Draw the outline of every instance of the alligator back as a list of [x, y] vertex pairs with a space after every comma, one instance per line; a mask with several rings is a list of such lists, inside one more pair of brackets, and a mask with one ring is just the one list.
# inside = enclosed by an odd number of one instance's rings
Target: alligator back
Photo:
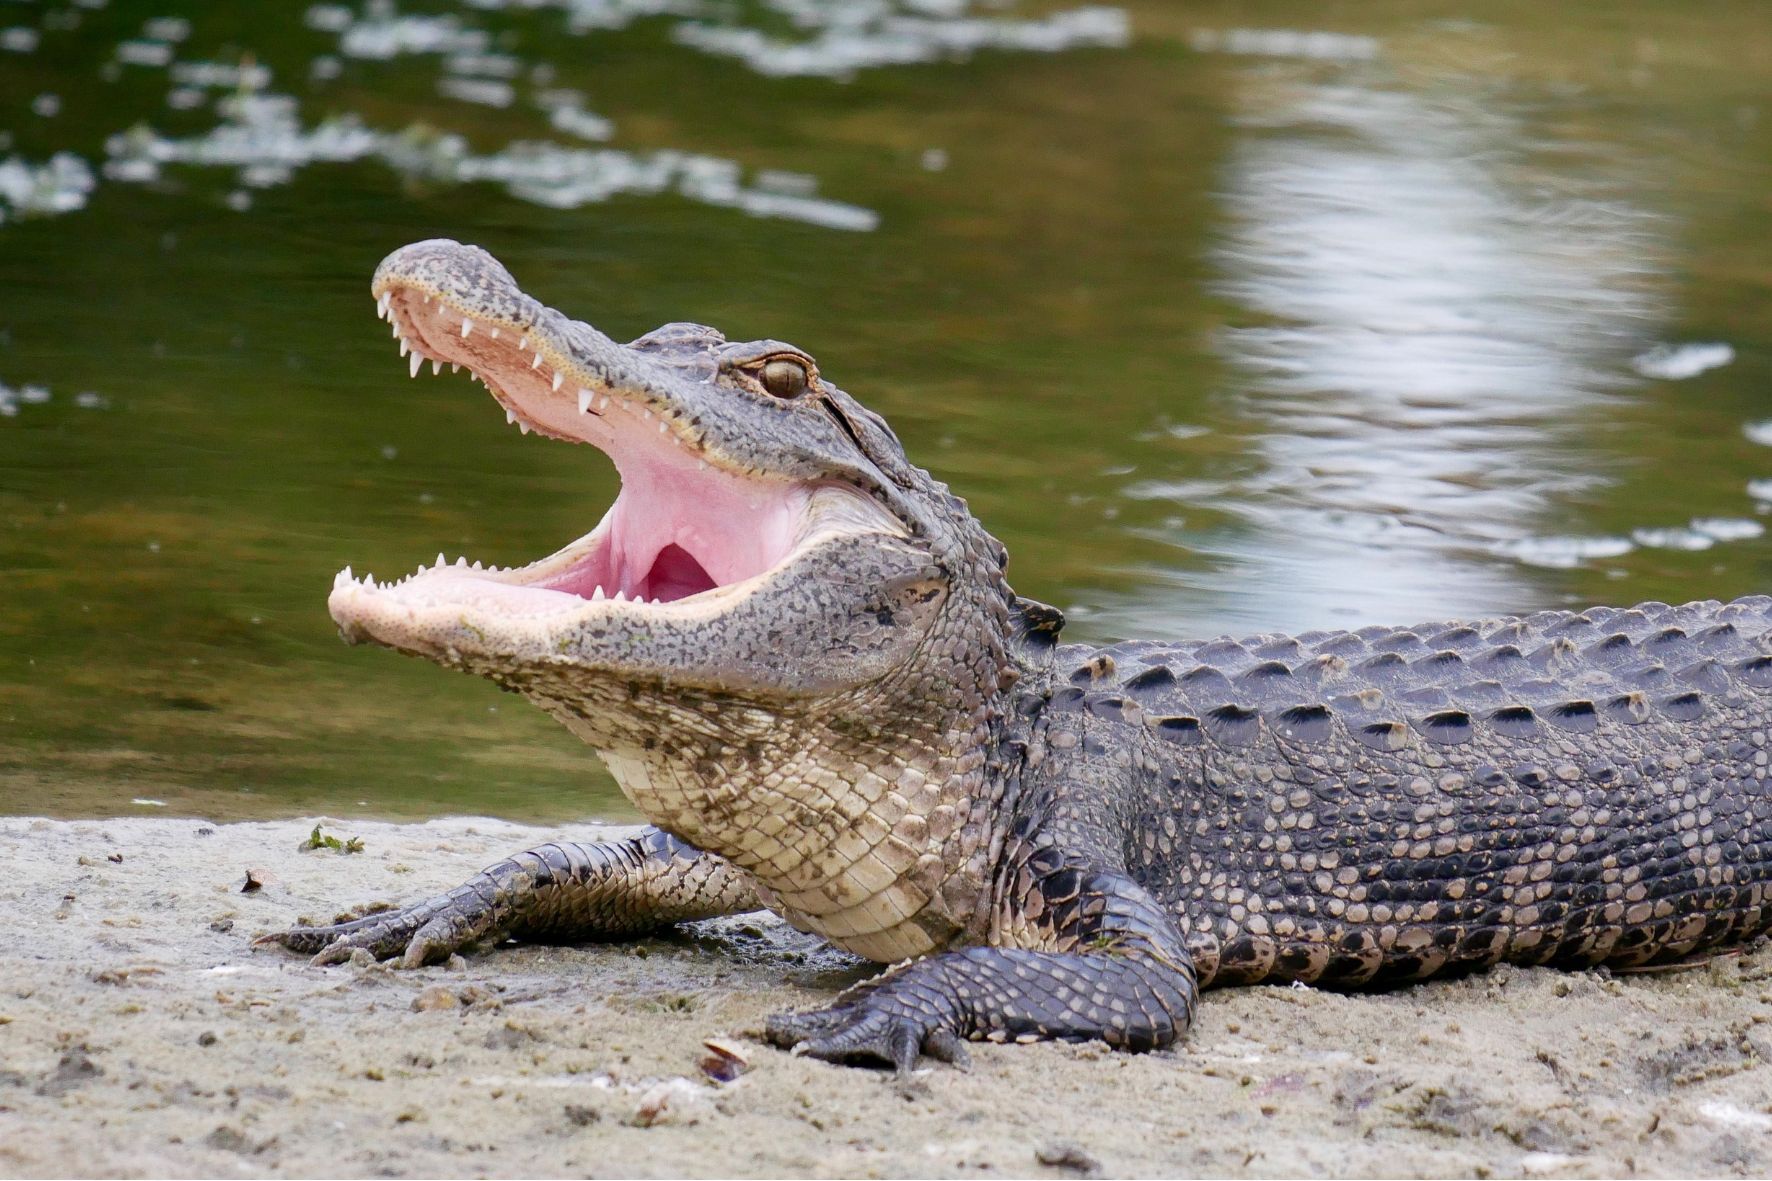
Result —
[[1529, 739], [1542, 728], [1573, 735], [1592, 733], [1604, 719], [1626, 726], [1690, 723], [1717, 709], [1761, 715], [1772, 687], [1772, 597], [1756, 596], [1733, 601], [1545, 612], [1514, 618], [1177, 642], [1130, 641], [1099, 649], [1067, 645], [1057, 652], [1060, 676], [1090, 690], [1118, 689], [1150, 714], [1197, 718], [1209, 739], [1229, 746], [1246, 745], [1262, 723], [1305, 742], [1326, 731], [1339, 718], [1356, 739], [1377, 750], [1395, 750], [1415, 740], [1456, 747], [1488, 731], [1504, 739]]
[[1772, 714], [1772, 597], [1540, 614], [1519, 618], [1175, 643], [1126, 642], [1103, 649], [1061, 646], [1051, 706], [1142, 724], [1155, 738], [1162, 775], [1135, 811], [1127, 856], [1139, 881], [1174, 904], [1204, 980], [1223, 984], [1275, 978], [1346, 984], [1410, 978], [1497, 962], [1628, 965], [1666, 959], [1764, 930], [1772, 919], [1772, 791], [1765, 785]]

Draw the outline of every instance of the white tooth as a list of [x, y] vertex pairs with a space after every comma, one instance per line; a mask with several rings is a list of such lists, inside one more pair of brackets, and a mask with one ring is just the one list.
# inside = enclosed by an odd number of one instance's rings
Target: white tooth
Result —
[[592, 397], [590, 391], [581, 388], [578, 393], [578, 411], [581, 415], [585, 414], [589, 411]]
[[378, 314], [385, 318], [390, 313], [391, 307], [391, 292], [381, 294], [378, 300]]
[[500, 330], [496, 326], [489, 328], [491, 339], [496, 340], [500, 339]]
[[614, 597], [614, 601], [619, 602], [625, 602], [625, 592], [618, 590]]
[[336, 590], [343, 586], [346, 582], [350, 581], [349, 576], [349, 569], [347, 568], [335, 574], [335, 580], [332, 588]]
[[355, 577], [351, 567], [349, 565], [341, 572], [341, 576], [344, 580], [355, 582]]
[[436, 561], [436, 567], [443, 567], [448, 563], [445, 555], [442, 551], [439, 551]]
[[472, 322], [470, 318], [464, 317], [462, 322], [461, 331], [461, 336], [464, 340], [469, 338], [472, 328]]
[[652, 412], [648, 409], [643, 409], [643, 421], [651, 421], [652, 417]]
[[506, 411], [508, 425], [513, 425], [517, 422], [515, 412], [507, 408]]
[[454, 565], [458, 568], [467, 568], [468, 564], [465, 555], [459, 555]]
[[594, 590], [591, 601], [601, 601], [606, 598], [603, 588], [599, 585]]
[[442, 367], [442, 363], [439, 359], [433, 358], [431, 361], [432, 371], [433, 375], [439, 375]]
[[556, 371], [553, 376], [552, 381], [552, 390], [556, 392], [560, 389], [563, 381], [563, 375]]
[[459, 363], [451, 362], [451, 369], [452, 373], [459, 373], [460, 369]]
[[526, 335], [520, 337], [519, 346], [519, 350], [522, 351], [526, 350], [528, 346], [528, 339]]
[[543, 358], [542, 354], [538, 351], [535, 355], [531, 368], [536, 370], [542, 364]]
[[707, 462], [704, 460], [698, 460], [698, 471], [703, 471], [707, 470], [708, 466]]
[[521, 433], [525, 436], [530, 433], [531, 429], [527, 421], [522, 421], [518, 423]]
[[654, 597], [651, 601], [651, 605], [659, 605], [661, 601], [659, 597]]
[[427, 307], [433, 300], [433, 296], [427, 295], [423, 297], [423, 302]]
[[609, 396], [605, 394], [598, 406], [598, 410], [602, 411], [608, 408], [610, 400]]
[[479, 560], [475, 560], [472, 565], [471, 569], [478, 571], [482, 569], [482, 562]]
[[661, 420], [659, 423], [659, 433], [662, 434], [666, 433], [667, 427], [667, 423]]
[[409, 345], [404, 337], [398, 337], [398, 333], [395, 333], [399, 340], [399, 351], [401, 357], [407, 357], [409, 350]]
[[391, 325], [391, 330], [392, 336], [396, 339], [402, 339], [400, 328], [397, 322], [393, 322]]
[[415, 350], [409, 357], [409, 373], [411, 377], [416, 377], [423, 359]]

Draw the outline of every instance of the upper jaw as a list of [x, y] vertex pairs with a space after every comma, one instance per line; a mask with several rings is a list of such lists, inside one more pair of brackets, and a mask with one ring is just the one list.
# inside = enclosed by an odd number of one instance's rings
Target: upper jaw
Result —
[[479, 249], [437, 240], [395, 251], [378, 269], [371, 291], [416, 371], [425, 362], [467, 366], [523, 430], [593, 445], [610, 456], [622, 476], [622, 493], [597, 528], [548, 557], [514, 570], [443, 560], [391, 584], [339, 573], [328, 606], [347, 640], [369, 640], [432, 656], [470, 646], [533, 648], [536, 629], [556, 631], [602, 616], [687, 621], [727, 609], [820, 542], [861, 531], [903, 536], [903, 524], [851, 487], [762, 470], [728, 453], [706, 427], [713, 407], [707, 387], [525, 296], [499, 263]]

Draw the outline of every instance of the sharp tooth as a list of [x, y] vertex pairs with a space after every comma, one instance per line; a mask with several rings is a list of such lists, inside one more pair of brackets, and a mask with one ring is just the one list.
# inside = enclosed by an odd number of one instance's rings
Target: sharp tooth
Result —
[[619, 602], [625, 602], [625, 592], [618, 590], [614, 596], [614, 601]]
[[667, 423], [661, 420], [658, 425], [659, 433], [662, 434], [666, 433], [667, 427]]
[[472, 565], [471, 569], [478, 571], [482, 569], [482, 562], [479, 560], [475, 560]]
[[432, 371], [433, 375], [439, 375], [442, 367], [442, 363], [439, 359], [433, 358], [431, 361]]
[[519, 350], [522, 351], [526, 350], [528, 346], [528, 339], [526, 335], [520, 337], [519, 346]]
[[500, 330], [495, 326], [489, 328], [491, 339], [496, 340], [500, 339]]
[[507, 408], [506, 411], [508, 425], [514, 425], [517, 421], [516, 416], [513, 410]]
[[434, 298], [430, 295], [425, 295], [423, 298], [423, 303], [427, 306], [431, 304]]
[[538, 351], [535, 355], [531, 368], [534, 369], [538, 369], [542, 363], [543, 359], [542, 354]]
[[400, 336], [396, 331], [396, 336], [399, 340], [399, 351], [401, 357], [407, 357], [409, 350], [409, 345], [405, 338]]
[[472, 322], [470, 318], [464, 317], [462, 322], [461, 331], [461, 336], [464, 340], [469, 338], [472, 328]]
[[393, 322], [390, 316], [391, 324], [391, 333], [394, 339], [402, 339], [400, 328], [397, 322]]
[[610, 403], [610, 397], [606, 393], [599, 404], [598, 409], [600, 412], [606, 410]]
[[467, 568], [468, 564], [465, 555], [459, 555], [454, 565], [458, 568]]
[[459, 373], [460, 369], [459, 363], [451, 362], [451, 369], [452, 373]]
[[651, 600], [651, 604], [655, 606], [660, 604], [661, 600], [657, 597], [655, 597]]
[[347, 582], [351, 581], [349, 567], [336, 573], [333, 589], [336, 590], [343, 586]]
[[416, 377], [423, 359], [415, 350], [409, 357], [409, 373], [411, 377]]
[[447, 560], [445, 554], [441, 551], [439, 551], [435, 565], [440, 568], [447, 564]]
[[652, 417], [652, 412], [648, 409], [643, 409], [643, 421], [651, 421]]
[[390, 314], [391, 308], [391, 292], [385, 292], [379, 297], [377, 305], [379, 315], [385, 318]]
[[698, 460], [698, 471], [703, 471], [707, 470], [708, 466], [707, 462], [704, 460]]
[[557, 371], [553, 375], [551, 386], [553, 391], [557, 392], [561, 387], [563, 380], [563, 375]]
[[591, 601], [601, 601], [606, 598], [603, 588], [599, 585], [594, 590]]
[[356, 581], [351, 567], [348, 565], [342, 572], [340, 576], [347, 581]]
[[581, 415], [585, 414], [589, 411], [591, 402], [592, 394], [587, 390], [581, 388], [578, 392], [578, 411]]
[[530, 433], [531, 429], [527, 421], [521, 421], [518, 423], [521, 433], [525, 436]]

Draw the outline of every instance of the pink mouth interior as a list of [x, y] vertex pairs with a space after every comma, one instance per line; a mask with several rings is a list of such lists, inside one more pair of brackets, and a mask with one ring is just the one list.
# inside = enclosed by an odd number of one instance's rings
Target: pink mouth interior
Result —
[[537, 340], [477, 322], [463, 338], [461, 314], [410, 289], [396, 288], [390, 300], [395, 324], [422, 357], [467, 366], [521, 424], [541, 433], [597, 447], [611, 457], [621, 477], [622, 491], [601, 524], [590, 534], [551, 557], [521, 570], [482, 573], [451, 566], [421, 573], [404, 585], [436, 593], [443, 583], [474, 583], [475, 598], [483, 598], [491, 583], [594, 600], [606, 598], [668, 603], [751, 578], [778, 565], [790, 552], [807, 505], [807, 491], [799, 485], [738, 476], [704, 462], [696, 444], [680, 438], [676, 428], [636, 399], [591, 386], [589, 411], [581, 411], [580, 384], [565, 370], [557, 390], [550, 361], [535, 365]]

